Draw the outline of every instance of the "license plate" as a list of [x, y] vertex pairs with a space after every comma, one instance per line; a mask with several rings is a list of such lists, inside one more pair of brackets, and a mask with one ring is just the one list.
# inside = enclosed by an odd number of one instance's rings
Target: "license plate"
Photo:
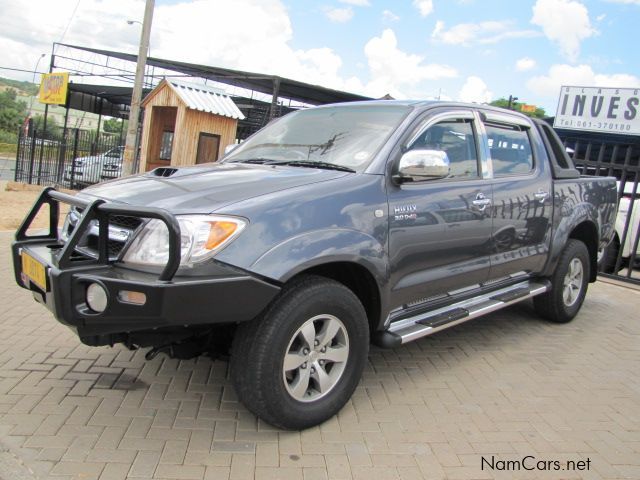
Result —
[[47, 279], [45, 266], [25, 252], [22, 252], [21, 259], [22, 257], [22, 271], [32, 282], [45, 291], [47, 290]]

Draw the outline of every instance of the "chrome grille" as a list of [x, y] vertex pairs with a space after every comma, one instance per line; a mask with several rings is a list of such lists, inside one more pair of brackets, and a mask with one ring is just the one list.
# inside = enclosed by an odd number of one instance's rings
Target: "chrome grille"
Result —
[[[117, 260], [127, 245], [133, 238], [135, 232], [144, 222], [141, 218], [122, 215], [111, 215], [109, 218], [108, 239], [107, 248], [109, 260]], [[80, 240], [75, 250], [80, 254], [94, 258], [97, 258], [99, 254], [99, 225], [98, 220], [93, 220], [86, 232]], [[66, 236], [65, 240], [72, 233], [79, 221], [82, 215], [81, 211], [74, 206], [69, 212], [63, 228], [63, 232]]]
[[142, 223], [142, 219], [135, 217], [118, 215], [110, 216], [109, 221], [110, 225], [114, 225], [119, 227], [128, 229], [133, 230], [137, 229]]

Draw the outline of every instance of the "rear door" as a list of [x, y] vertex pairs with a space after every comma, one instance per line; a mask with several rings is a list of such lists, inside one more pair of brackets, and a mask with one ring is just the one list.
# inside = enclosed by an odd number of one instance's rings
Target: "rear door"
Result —
[[[401, 145], [402, 151], [416, 149], [444, 151], [450, 162], [450, 178], [400, 183], [392, 181], [388, 184], [389, 215], [389, 250], [391, 270], [391, 300], [393, 309], [421, 302], [426, 299], [479, 284], [488, 278], [491, 240], [491, 182], [483, 177], [483, 163], [479, 152], [477, 120], [471, 109], [437, 111], [416, 122]], [[394, 155], [392, 169], [397, 168], [401, 152]]]
[[551, 236], [552, 204], [552, 181], [550, 169], [543, 150], [535, 147], [540, 145], [538, 133], [528, 121], [518, 116], [486, 111], [481, 115], [483, 136], [488, 153], [493, 189], [493, 205], [490, 212], [493, 219], [491, 270], [490, 278], [494, 280], [520, 273], [534, 273], [542, 270], [547, 259]]

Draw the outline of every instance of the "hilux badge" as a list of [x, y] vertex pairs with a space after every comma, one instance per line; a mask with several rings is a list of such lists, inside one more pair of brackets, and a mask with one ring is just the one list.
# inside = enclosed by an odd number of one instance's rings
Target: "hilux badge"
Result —
[[413, 204], [407, 205], [399, 205], [394, 207], [394, 212], [395, 216], [394, 219], [398, 221], [405, 220], [413, 220], [417, 219], [417, 205]]
[[417, 205], [413, 204], [409, 204], [411, 205], [403, 205], [395, 206], [394, 208], [394, 212], [395, 214], [416, 212], [417, 210]]

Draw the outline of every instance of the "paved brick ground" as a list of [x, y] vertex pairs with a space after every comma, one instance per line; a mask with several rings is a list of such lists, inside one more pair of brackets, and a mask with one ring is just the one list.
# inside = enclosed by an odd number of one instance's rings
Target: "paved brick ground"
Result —
[[[338, 416], [321, 426], [302, 432], [281, 432], [257, 420], [238, 403], [227, 376], [227, 364], [203, 358], [192, 361], [173, 361], [160, 356], [146, 363], [143, 352], [131, 352], [123, 348], [86, 348], [23, 290], [13, 284], [8, 252], [9, 234], [2, 233], [0, 243], [0, 441], [40, 478], [69, 479], [307, 479], [491, 479], [531, 478], [640, 479], [640, 292], [601, 283], [592, 287], [583, 311], [572, 325], [551, 325], [536, 318], [528, 305], [518, 306], [390, 352], [373, 348], [365, 375], [353, 398]], [[577, 472], [504, 471], [481, 469], [481, 457], [515, 461], [529, 454], [543, 460], [590, 460], [590, 471]]]

